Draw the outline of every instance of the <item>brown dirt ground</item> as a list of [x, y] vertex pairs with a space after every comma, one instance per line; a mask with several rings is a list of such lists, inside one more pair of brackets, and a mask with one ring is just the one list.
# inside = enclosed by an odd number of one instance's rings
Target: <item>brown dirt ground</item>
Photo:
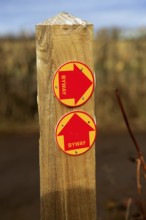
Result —
[[[39, 205], [40, 207], [39, 196], [39, 164], [38, 141], [39, 137], [38, 132], [34, 134], [0, 134], [0, 220], [39, 220], [40, 216]], [[136, 186], [136, 165], [129, 160], [130, 157], [136, 157], [136, 153], [132, 143], [127, 133], [109, 134], [98, 134], [96, 145], [97, 175], [97, 206], [98, 216], [100, 220], [113, 220], [113, 210], [117, 207], [122, 207], [122, 204], [130, 197], [135, 198], [137, 197]], [[145, 133], [140, 133], [136, 135], [145, 156], [146, 156], [146, 138]]]

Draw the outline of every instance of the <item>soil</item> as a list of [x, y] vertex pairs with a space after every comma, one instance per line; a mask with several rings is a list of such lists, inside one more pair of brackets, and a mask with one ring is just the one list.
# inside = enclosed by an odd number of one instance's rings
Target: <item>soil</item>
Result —
[[[33, 134], [1, 134], [0, 137], [0, 219], [5, 220], [40, 220], [39, 179], [39, 136], [38, 132]], [[128, 198], [137, 199], [136, 176], [136, 164], [133, 159], [136, 158], [136, 152], [130, 138], [127, 133], [109, 134], [98, 134], [96, 145], [97, 177], [97, 209], [99, 220], [113, 220], [113, 209], [115, 213], [116, 208], [120, 207], [123, 213], [122, 207], [128, 199]], [[145, 144], [146, 142], [145, 133], [135, 134], [144, 154], [146, 157], [146, 148]]]

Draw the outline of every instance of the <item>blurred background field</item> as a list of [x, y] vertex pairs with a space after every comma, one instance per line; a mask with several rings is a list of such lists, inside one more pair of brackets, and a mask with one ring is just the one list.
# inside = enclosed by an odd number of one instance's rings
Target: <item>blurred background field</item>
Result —
[[[146, 54], [146, 32], [144, 29], [137, 31], [134, 37], [128, 37], [119, 29], [101, 29], [95, 35], [94, 48], [96, 83], [96, 91], [95, 98], [97, 123], [101, 131], [102, 130], [108, 130], [119, 131], [123, 130], [125, 127], [115, 97], [114, 91], [117, 87], [119, 89], [126, 108], [127, 113], [134, 129], [138, 130], [146, 130], [146, 64], [145, 60]], [[19, 37], [6, 37], [0, 39], [0, 98], [1, 102], [0, 109], [0, 130], [14, 130], [27, 130], [32, 131], [38, 129], [37, 101], [36, 63], [35, 42], [35, 38], [22, 35]]]
[[[128, 162], [135, 161], [136, 153], [126, 131], [125, 125], [115, 97], [115, 88], [119, 89], [129, 119], [133, 129], [136, 133], [144, 154], [146, 153], [145, 142], [146, 120], [146, 31], [145, 29], [135, 30], [133, 35], [119, 29], [114, 28], [112, 29], [102, 29], [95, 33], [94, 45], [95, 71], [96, 78], [95, 107], [97, 124], [99, 132], [96, 143], [96, 159], [97, 171], [96, 175], [97, 181], [97, 211], [99, 219], [104, 220], [125, 220], [127, 208], [127, 202], [132, 201], [131, 209], [129, 215], [129, 220], [133, 220], [140, 219], [141, 214], [137, 207], [136, 170], [136, 165]], [[37, 81], [35, 37], [23, 34], [20, 36], [6, 36], [0, 39], [0, 129], [0, 182], [1, 186], [0, 195], [0, 219], [7, 220], [15, 220], [19, 219], [23, 220], [40, 219], [39, 179], [39, 128], [37, 106]], [[146, 194], [143, 193], [144, 201], [146, 197]]]
[[143, 34], [144, 30], [139, 33], [139, 37], [127, 37], [121, 31], [117, 29], [107, 30], [106, 29], [98, 32], [96, 36], [95, 43], [95, 48], [94, 52], [95, 56], [95, 68], [97, 81], [96, 98], [96, 105], [97, 121], [99, 122], [100, 128], [114, 130], [116, 131], [124, 128], [125, 126], [122, 122], [119, 109], [115, 99], [114, 89], [119, 88], [127, 113], [129, 118], [132, 124], [133, 129], [140, 130], [146, 129], [146, 64], [145, 60], [146, 54], [146, 35]]
[[[37, 0], [6, 0], [0, 2], [0, 111], [0, 220], [40, 220], [39, 166], [39, 129], [37, 105], [37, 82], [35, 38], [34, 33], [36, 24], [46, 19], [56, 15], [60, 12], [65, 11], [94, 24], [95, 29], [94, 50], [96, 82], [95, 103], [96, 118], [98, 130], [95, 149], [96, 149], [96, 173], [97, 195], [97, 210], [98, 220], [138, 220], [142, 219], [140, 208], [138, 208], [139, 203], [139, 199], [137, 191], [136, 164], [137, 154], [129, 137], [115, 96], [115, 88], [119, 89], [131, 126], [140, 146], [145, 159], [146, 159], [146, 74], [146, 0], [97, 0], [75, 1], [57, 0], [45, 0], [41, 1]], [[146, 211], [146, 191], [145, 182], [142, 180], [142, 193], [144, 208]], [[128, 213], [127, 217], [128, 201], [132, 201]]]
[[36, 65], [35, 42], [35, 38], [29, 38], [23, 37], [15, 38], [9, 37], [11, 38], [6, 38], [0, 39], [0, 97], [1, 101], [0, 112], [0, 119], [1, 123], [0, 128], [2, 130], [22, 129], [30, 127], [38, 127], [37, 111], [36, 90]]

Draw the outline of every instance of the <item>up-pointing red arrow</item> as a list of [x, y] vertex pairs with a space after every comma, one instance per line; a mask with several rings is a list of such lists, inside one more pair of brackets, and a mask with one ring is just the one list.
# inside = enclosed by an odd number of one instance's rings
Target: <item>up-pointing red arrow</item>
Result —
[[80, 99], [93, 83], [78, 67], [74, 64], [74, 69], [71, 71], [59, 71], [59, 93], [60, 99], [74, 99], [76, 104]]
[[64, 136], [64, 147], [65, 151], [78, 149], [83, 148], [88, 148], [92, 146], [90, 146], [89, 133], [90, 131], [94, 131], [94, 129], [81, 118], [75, 113], [66, 125], [61, 131], [58, 135], [59, 136]]

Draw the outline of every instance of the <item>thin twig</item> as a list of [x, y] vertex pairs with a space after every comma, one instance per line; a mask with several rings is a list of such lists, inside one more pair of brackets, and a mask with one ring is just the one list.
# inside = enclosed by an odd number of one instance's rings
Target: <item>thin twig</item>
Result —
[[141, 160], [139, 159], [137, 159], [137, 188], [139, 196], [141, 197], [141, 185], [140, 174]]
[[146, 215], [144, 205], [143, 205], [141, 196], [140, 195], [139, 201], [137, 203], [137, 207], [138, 207], [140, 211], [142, 216], [142, 220], [146, 220]]
[[124, 119], [126, 125], [130, 136], [135, 146], [140, 160], [143, 168], [144, 170], [145, 173], [146, 171], [146, 165], [142, 154], [141, 151], [139, 144], [138, 144], [136, 139], [133, 134], [131, 128], [127, 117], [122, 103], [118, 89], [115, 90], [117, 91], [115, 91], [118, 102], [119, 105]]
[[132, 202], [132, 198], [129, 198], [128, 200], [126, 213], [125, 220], [128, 220], [130, 215], [130, 210]]

